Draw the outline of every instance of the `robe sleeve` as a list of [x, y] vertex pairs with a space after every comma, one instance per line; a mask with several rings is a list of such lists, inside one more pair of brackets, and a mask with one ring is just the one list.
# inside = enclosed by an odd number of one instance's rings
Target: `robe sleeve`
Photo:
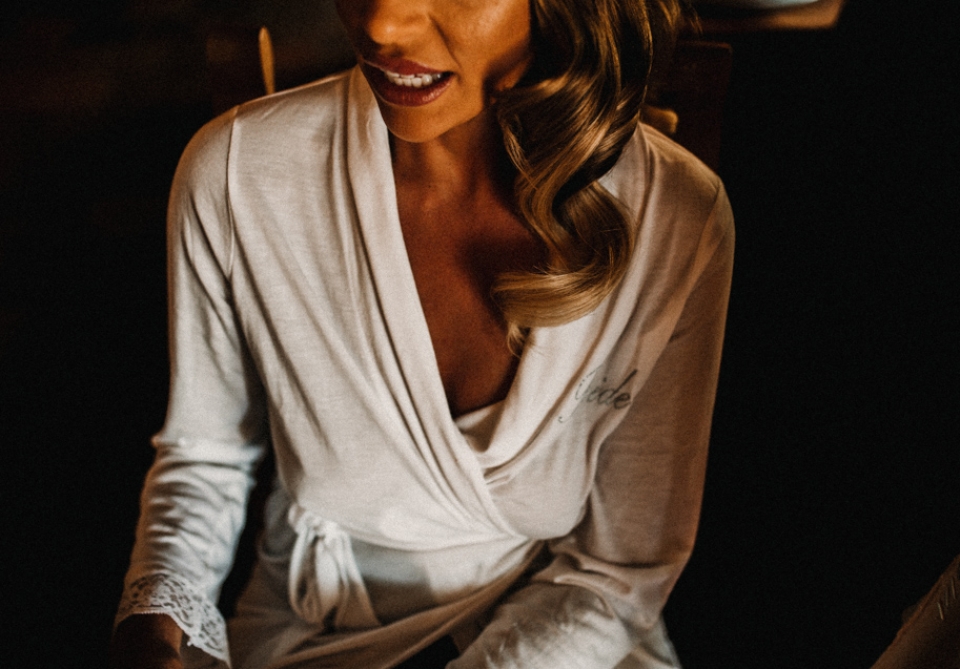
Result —
[[232, 307], [229, 274], [233, 259], [227, 179], [231, 118], [225, 115], [200, 131], [185, 151], [174, 180], [168, 214], [168, 269], [170, 328], [171, 386], [167, 417], [162, 431], [154, 437], [155, 460], [145, 479], [135, 543], [116, 623], [135, 613], [166, 613], [185, 631], [185, 643], [228, 664], [228, 650], [224, 620], [216, 607], [219, 591], [231, 565], [245, 517], [246, 503], [256, 468], [264, 452], [267, 435], [263, 391]]
[[660, 620], [661, 609], [691, 553], [700, 512], [708, 443], [717, 383], [732, 270], [734, 236], [732, 215], [722, 186], [704, 231], [717, 239], [685, 303], [675, 329], [646, 382], [635, 397], [622, 424], [603, 442], [584, 518], [569, 536], [552, 541], [553, 563], [497, 609], [490, 624], [448, 669], [558, 669], [663, 668], [680, 666]]

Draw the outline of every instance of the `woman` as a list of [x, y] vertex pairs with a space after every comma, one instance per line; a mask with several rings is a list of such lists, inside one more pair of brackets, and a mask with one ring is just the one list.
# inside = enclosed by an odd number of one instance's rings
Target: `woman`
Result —
[[[158, 455], [145, 484], [142, 515], [114, 643], [117, 666], [176, 667], [232, 662], [234, 667], [390, 667], [450, 639], [459, 654], [447, 667], [666, 667], [678, 664], [658, 615], [693, 546], [731, 270], [733, 234], [729, 207], [719, 180], [689, 154], [637, 121], [655, 43], [677, 17], [673, 3], [661, 0], [342, 0], [337, 6], [359, 55], [358, 69], [241, 107], [206, 126], [185, 152], [170, 199], [172, 390], [166, 425], [154, 440]], [[278, 476], [267, 506], [258, 562], [227, 635], [214, 603], [233, 554], [253, 471], [267, 447], [276, 454]], [[422, 653], [408, 666], [427, 666]]]

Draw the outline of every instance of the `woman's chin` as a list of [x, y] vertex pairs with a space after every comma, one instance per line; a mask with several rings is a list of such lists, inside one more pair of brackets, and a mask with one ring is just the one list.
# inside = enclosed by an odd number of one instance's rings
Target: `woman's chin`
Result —
[[397, 107], [378, 100], [383, 119], [391, 135], [397, 139], [410, 143], [423, 143], [438, 139], [450, 132], [462, 131], [467, 135], [484, 110], [481, 105], [479, 109], [463, 110], [456, 110], [461, 113], [452, 113], [440, 106], [431, 109], [432, 105], [413, 108]]

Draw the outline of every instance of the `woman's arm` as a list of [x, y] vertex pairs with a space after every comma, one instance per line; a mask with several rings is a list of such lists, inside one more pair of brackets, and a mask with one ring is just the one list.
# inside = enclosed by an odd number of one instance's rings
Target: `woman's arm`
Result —
[[[153, 442], [157, 454], [144, 485], [136, 540], [117, 618], [118, 626], [114, 647], [128, 666], [151, 667], [120, 652], [135, 646], [160, 650], [183, 641], [227, 662], [228, 654], [224, 622], [216, 606], [219, 589], [232, 563], [236, 543], [243, 526], [246, 502], [267, 437], [263, 392], [233, 308], [229, 281], [232, 242], [226, 180], [230, 135], [230, 117], [222, 117], [203, 129], [187, 148], [174, 180], [168, 216], [168, 263], [170, 326], [171, 390], [166, 422]], [[144, 663], [151, 653], [143, 652]]]
[[718, 239], [686, 302], [674, 332], [624, 420], [601, 447], [593, 489], [584, 518], [571, 535], [552, 542], [554, 562], [496, 611], [491, 624], [449, 669], [607, 669], [615, 667], [674, 667], [675, 657], [660, 623], [660, 612], [691, 551], [697, 527], [731, 277], [734, 236], [729, 206], [722, 190], [710, 220]]

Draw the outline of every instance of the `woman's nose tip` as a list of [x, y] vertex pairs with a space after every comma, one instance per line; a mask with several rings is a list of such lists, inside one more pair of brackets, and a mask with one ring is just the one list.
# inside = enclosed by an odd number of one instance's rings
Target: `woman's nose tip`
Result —
[[375, 43], [382, 45], [398, 44], [404, 41], [416, 32], [422, 24], [425, 16], [418, 0], [372, 0], [364, 3], [357, 3], [363, 5], [360, 15], [360, 26], [367, 37]]

